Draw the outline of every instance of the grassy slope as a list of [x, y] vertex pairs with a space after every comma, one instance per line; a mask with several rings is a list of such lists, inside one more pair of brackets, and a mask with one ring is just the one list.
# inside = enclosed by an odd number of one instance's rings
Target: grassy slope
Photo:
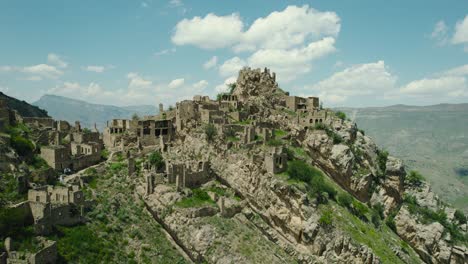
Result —
[[[97, 207], [88, 214], [91, 220], [87, 225], [70, 228], [61, 228], [62, 236], [54, 236], [58, 241], [58, 249], [65, 261], [85, 263], [186, 263], [184, 259], [166, 238], [161, 228], [145, 210], [142, 202], [135, 200], [133, 192], [133, 184], [121, 174], [127, 170], [124, 168], [116, 172], [108, 168], [104, 175], [96, 177], [92, 184], [97, 189], [85, 191], [89, 193], [94, 192], [97, 196]], [[114, 173], [119, 176], [112, 177]]]

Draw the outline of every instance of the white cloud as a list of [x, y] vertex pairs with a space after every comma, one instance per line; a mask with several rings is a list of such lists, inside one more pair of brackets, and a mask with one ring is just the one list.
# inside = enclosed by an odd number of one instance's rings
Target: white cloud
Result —
[[49, 65], [45, 64], [39, 64], [37, 65], [29, 66], [21, 68], [20, 71], [26, 73], [51, 79], [55, 79], [62, 75], [64, 73], [63, 72], [59, 70], [54, 66]]
[[243, 28], [243, 24], [239, 16], [236, 14], [225, 16], [220, 16], [210, 13], [203, 18], [197, 16], [189, 20], [185, 19], [177, 23], [174, 34], [171, 41], [177, 45], [193, 45], [205, 49], [211, 49], [227, 47], [238, 41]]
[[169, 5], [172, 7], [179, 7], [183, 5], [183, 2], [180, 0], [170, 0]]
[[242, 35], [241, 42], [235, 49], [236, 51], [253, 50], [258, 48], [273, 49], [288, 49], [298, 45], [302, 45], [309, 39], [315, 40], [327, 36], [337, 36], [340, 30], [340, 19], [335, 12], [321, 12], [309, 7], [307, 4], [301, 7], [295, 6], [289, 6], [281, 12], [274, 12], [263, 18], [258, 18], [246, 32]]
[[105, 71], [106, 67], [104, 66], [93, 65], [89, 65], [84, 68], [84, 70], [91, 72], [101, 73]]
[[29, 76], [25, 78], [24, 79], [24, 80], [33, 81], [41, 81], [42, 79], [42, 77], [38, 76]]
[[129, 88], [132, 89], [136, 89], [147, 88], [151, 86], [153, 81], [147, 80], [142, 77], [137, 73], [132, 72], [127, 74], [127, 78], [130, 80], [129, 84]]
[[149, 3], [143, 2], [141, 3], [141, 7], [146, 8], [150, 5], [147, 4]]
[[442, 19], [435, 24], [432, 34], [431, 32], [431, 38], [435, 40], [436, 41], [438, 45], [444, 45], [447, 43], [448, 39], [447, 32], [448, 34], [448, 28], [444, 21]]
[[455, 44], [464, 44], [465, 46], [465, 51], [468, 52], [468, 15], [462, 20], [457, 22], [455, 28], [455, 32], [452, 39], [452, 43]]
[[267, 67], [272, 69], [278, 73], [278, 79], [284, 81], [289, 81], [294, 79], [300, 75], [309, 72], [311, 68], [310, 63], [314, 60], [335, 52], [336, 48], [334, 47], [335, 39], [331, 37], [326, 37], [326, 38], [311, 43], [305, 47], [287, 50], [281, 49], [263, 49], [256, 52], [248, 59], [248, 65], [254, 67], [261, 67], [259, 68]]
[[335, 51], [335, 39], [340, 30], [340, 19], [335, 12], [322, 12], [305, 5], [301, 7], [291, 5], [281, 11], [272, 12], [267, 16], [256, 19], [247, 30], [243, 30], [244, 24], [238, 13], [226, 16], [220, 16], [210, 13], [203, 18], [197, 17], [182, 20], [176, 25], [172, 40], [176, 45], [194, 45], [204, 49], [231, 48], [236, 52], [242, 52], [247, 51], [253, 53], [246, 58], [234, 57], [220, 66], [219, 72], [222, 77], [231, 75], [247, 64], [253, 67], [268, 67], [277, 72], [280, 80], [287, 81], [295, 79], [300, 75], [310, 71], [312, 61]]
[[234, 76], [232, 76], [228, 78], [223, 82], [223, 84], [218, 85], [215, 87], [215, 91], [218, 93], [221, 93], [228, 92], [229, 88], [228, 85], [236, 82], [237, 80], [238, 79]]
[[210, 69], [214, 67], [216, 67], [218, 59], [217, 56], [213, 56], [213, 57], [203, 64], [204, 69]]
[[400, 88], [400, 93], [408, 95], [416, 95], [420, 97], [432, 97], [440, 95], [441, 96], [447, 96], [451, 97], [466, 96], [468, 95], [466, 78], [462, 77], [454, 76], [447, 76], [445, 77], [416, 80], [411, 82], [404, 86]]
[[464, 65], [450, 69], [442, 73], [443, 76], [468, 76], [468, 64], [466, 64]]
[[53, 53], [49, 53], [47, 57], [47, 62], [53, 65], [54, 65], [59, 68], [66, 68], [68, 65], [68, 63], [63, 60], [59, 55]]
[[193, 83], [193, 87], [196, 89], [203, 89], [207, 87], [208, 85], [208, 81], [204, 80], [202, 80], [198, 82], [194, 84]]
[[154, 53], [154, 56], [158, 57], [159, 56], [168, 54], [173, 53], [177, 52], [176, 51], [176, 48], [172, 48], [170, 49], [165, 49]]
[[173, 89], [178, 88], [184, 85], [185, 81], [184, 77], [179, 79], [175, 79], [171, 81], [168, 85], [169, 88]]
[[374, 63], [361, 64], [352, 66], [334, 74], [328, 78], [308, 87], [307, 91], [308, 95], [319, 95], [325, 102], [336, 103], [343, 102], [354, 96], [371, 96], [382, 95], [384, 92], [392, 90], [395, 86], [396, 80], [397, 78], [390, 73], [385, 65], [385, 61], [379, 61]]
[[242, 67], [246, 66], [246, 62], [240, 58], [238, 57], [234, 57], [230, 59], [225, 61], [219, 68], [219, 73], [220, 75], [225, 77], [226, 76], [237, 74]]

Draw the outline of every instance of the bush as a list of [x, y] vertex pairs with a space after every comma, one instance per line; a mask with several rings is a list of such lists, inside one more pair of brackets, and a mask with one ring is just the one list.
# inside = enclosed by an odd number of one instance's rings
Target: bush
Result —
[[32, 142], [22, 136], [18, 135], [13, 135], [10, 139], [10, 143], [11, 145], [20, 156], [26, 156], [32, 154], [33, 150], [34, 150], [34, 146]]
[[353, 199], [351, 212], [359, 218], [365, 221], [367, 221], [368, 220], [366, 216], [367, 212], [368, 214], [368, 209], [365, 205], [358, 201], [354, 199]]
[[314, 196], [318, 196], [324, 193], [328, 194], [328, 198], [335, 199], [337, 192], [334, 188], [334, 187], [330, 185], [325, 182], [322, 176], [316, 176], [311, 179], [310, 183], [311, 191]]
[[396, 224], [394, 219], [396, 215], [397, 211], [396, 210], [392, 210], [387, 217], [385, 224], [392, 230], [396, 233], [397, 233]]
[[314, 129], [319, 130], [327, 130], [329, 129], [328, 126], [323, 123], [317, 123], [314, 125]]
[[194, 207], [199, 207], [205, 205], [214, 204], [214, 201], [209, 197], [208, 193], [204, 190], [196, 188], [192, 190], [192, 196], [183, 198], [182, 200], [178, 201], [175, 205], [179, 207], [185, 208]]
[[466, 224], [467, 222], [466, 216], [465, 216], [463, 212], [457, 209], [455, 212], [454, 217], [460, 224]]
[[159, 151], [155, 151], [151, 153], [149, 157], [149, 161], [151, 165], [155, 166], [158, 170], [163, 168], [165, 164], [162, 155]]
[[385, 173], [386, 171], [386, 161], [387, 163], [389, 153], [386, 151], [378, 151], [378, 155], [377, 160], [379, 167], [382, 173]]
[[271, 139], [267, 141], [267, 145], [272, 146], [281, 146], [283, 144], [281, 140], [277, 139]]
[[346, 121], [346, 114], [344, 112], [340, 111], [336, 112], [335, 115], [339, 118], [344, 121], [345, 119]]
[[216, 127], [212, 124], [210, 123], [205, 126], [205, 134], [207, 138], [208, 141], [212, 141], [217, 134], [217, 132]]
[[410, 172], [406, 177], [406, 181], [409, 185], [414, 186], [416, 187], [421, 185], [424, 180], [424, 178], [419, 172], [412, 170], [414, 171], [410, 171]]
[[339, 195], [338, 193], [337, 200], [338, 204], [346, 208], [350, 208], [353, 200], [353, 197], [347, 193], [340, 193]]
[[374, 210], [380, 218], [381, 219], [385, 218], [384, 217], [384, 205], [383, 207], [382, 203], [378, 203], [373, 206], [373, 208]]
[[313, 177], [321, 177], [322, 173], [318, 170], [310, 166], [306, 163], [304, 161], [296, 160], [292, 160], [288, 165], [287, 172], [290, 178], [308, 183], [310, 183]]
[[319, 224], [322, 226], [331, 226], [333, 221], [333, 215], [331, 210], [329, 209], [327, 209], [323, 211], [321, 217], [319, 219]]

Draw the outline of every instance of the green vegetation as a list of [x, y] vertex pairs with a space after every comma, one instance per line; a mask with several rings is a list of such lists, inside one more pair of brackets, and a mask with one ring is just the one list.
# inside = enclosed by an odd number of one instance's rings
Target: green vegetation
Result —
[[445, 230], [449, 232], [452, 238], [452, 241], [456, 243], [468, 243], [468, 236], [463, 234], [460, 230], [457, 225], [452, 223], [448, 221], [447, 216], [444, 210], [442, 209], [435, 211], [427, 207], [419, 205], [416, 198], [413, 196], [408, 195], [404, 197], [404, 202], [407, 206], [410, 213], [417, 216], [419, 221], [424, 224], [428, 224], [430, 223], [437, 222], [444, 226]]
[[109, 151], [106, 149], [105, 149], [101, 151], [101, 159], [106, 160], [109, 158]]
[[353, 214], [359, 218], [364, 221], [368, 221], [368, 219], [366, 215], [369, 211], [367, 207], [356, 199], [346, 192], [342, 192], [338, 194], [337, 199], [338, 204], [345, 208], [346, 208]]
[[131, 121], [136, 121], [140, 120], [140, 118], [137, 113], [134, 113], [131, 118], [133, 120]]
[[155, 151], [151, 153], [149, 157], [149, 161], [151, 165], [156, 167], [158, 170], [162, 169], [165, 165], [164, 159], [162, 156], [161, 152], [157, 151]]
[[465, 224], [467, 223], [467, 219], [463, 212], [459, 210], [456, 210], [454, 216], [455, 219], [461, 224]]
[[10, 139], [10, 143], [11, 145], [19, 155], [25, 157], [23, 156], [31, 155], [34, 149], [34, 146], [32, 142], [24, 137], [20, 135], [12, 135]]
[[37, 154], [33, 156], [31, 161], [30, 164], [33, 169], [40, 169], [49, 168], [49, 166], [45, 160], [38, 155]]
[[82, 129], [82, 131], [84, 134], [88, 134], [92, 132], [91, 131], [90, 129], [85, 127], [85, 128]]
[[114, 172], [116, 173], [117, 172], [121, 171], [125, 166], [125, 164], [120, 162], [114, 162], [116, 163], [111, 163], [110, 165], [110, 169]]
[[274, 134], [275, 138], [279, 138], [283, 137], [287, 135], [287, 132], [283, 130], [279, 129], [275, 129], [274, 132]]
[[319, 219], [319, 224], [322, 226], [331, 226], [333, 221], [333, 214], [332, 210], [328, 209], [323, 210], [320, 218]]
[[334, 199], [337, 192], [336, 191], [333, 186], [325, 182], [324, 177], [321, 171], [316, 168], [309, 165], [303, 161], [299, 160], [294, 160], [289, 162], [288, 163], [287, 174], [290, 179], [306, 183], [309, 190], [309, 194], [314, 197], [315, 197], [320, 201], [325, 201], [323, 194], [326, 193], [330, 198]]
[[186, 197], [176, 203], [175, 206], [182, 207], [182, 208], [199, 207], [206, 205], [213, 205], [215, 204], [213, 200], [212, 201], [208, 194], [205, 190], [199, 189], [198, 188], [192, 190], [192, 194], [190, 197]]
[[408, 185], [416, 187], [421, 186], [425, 179], [424, 178], [419, 172], [412, 170], [406, 177], [405, 179]]
[[345, 113], [341, 111], [337, 111], [336, 113], [335, 111], [335, 115], [339, 118], [344, 121], [345, 119], [346, 121], [346, 115]]
[[230, 142], [237, 142], [241, 140], [239, 138], [234, 136], [235, 137], [230, 136], [232, 137], [227, 137], [227, 141]]
[[[8, 203], [18, 202], [19, 201], [25, 198], [25, 195], [21, 194], [18, 192], [19, 186], [19, 184], [17, 180], [14, 176], [13, 174], [7, 173], [1, 173], [0, 176], [0, 206], [2, 206]], [[1, 231], [0, 234], [2, 233]]]
[[271, 139], [267, 141], [267, 145], [270, 146], [280, 146], [284, 143], [279, 139]]
[[324, 130], [331, 139], [332, 137], [333, 143], [334, 144], [338, 144], [343, 143], [343, 138], [335, 132], [327, 125], [323, 123], [316, 123], [313, 128], [317, 130]]
[[217, 132], [216, 128], [213, 124], [209, 123], [211, 124], [207, 124], [204, 129], [205, 134], [208, 141], [213, 141], [213, 140], [217, 134]]

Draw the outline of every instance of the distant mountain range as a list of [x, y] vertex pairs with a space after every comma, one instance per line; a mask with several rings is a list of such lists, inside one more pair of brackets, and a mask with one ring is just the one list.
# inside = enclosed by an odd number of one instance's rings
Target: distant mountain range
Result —
[[0, 93], [0, 99], [2, 99], [7, 102], [6, 103], [10, 109], [13, 109], [19, 112], [22, 116], [27, 117], [48, 117], [48, 112], [36, 106], [31, 105], [24, 101], [19, 100], [15, 98], [8, 96], [1, 92]]
[[429, 106], [418, 106], [396, 105], [385, 107], [353, 108], [339, 108], [352, 120], [370, 136], [374, 139], [377, 144], [387, 150], [393, 155], [403, 159], [408, 167], [420, 171], [431, 182], [435, 192], [468, 213], [468, 104], [440, 104]]
[[94, 104], [83, 101], [55, 95], [44, 95], [37, 101], [32, 104], [46, 110], [50, 116], [57, 120], [64, 120], [71, 122], [80, 121], [82, 126], [87, 127], [93, 127], [95, 122], [100, 132], [106, 126], [106, 122], [114, 118], [131, 118], [133, 114], [137, 114], [138, 116], [153, 115], [157, 113], [157, 109], [156, 106], [146, 105], [130, 106], [122, 107], [107, 105]]

